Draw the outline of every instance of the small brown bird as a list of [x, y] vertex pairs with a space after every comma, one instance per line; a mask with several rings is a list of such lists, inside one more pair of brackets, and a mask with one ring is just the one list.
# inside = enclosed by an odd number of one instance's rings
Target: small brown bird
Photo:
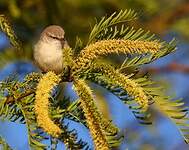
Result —
[[63, 48], [68, 47], [67, 41], [65, 39], [65, 33], [62, 27], [56, 25], [53, 25], [46, 27], [41, 34], [39, 41], [37, 43], [34, 48], [34, 58], [35, 62], [43, 72], [53, 71], [58, 74], [62, 72], [63, 70], [63, 51], [62, 53]]

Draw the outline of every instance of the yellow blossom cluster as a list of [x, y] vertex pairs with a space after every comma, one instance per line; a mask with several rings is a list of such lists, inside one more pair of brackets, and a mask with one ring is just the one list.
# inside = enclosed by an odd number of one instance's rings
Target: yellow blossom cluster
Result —
[[54, 86], [56, 86], [60, 79], [56, 74], [52, 72], [48, 72], [43, 76], [39, 82], [38, 86], [37, 87], [35, 99], [35, 105], [34, 107], [36, 115], [38, 126], [39, 124], [39, 127], [43, 128], [45, 132], [46, 132], [52, 136], [54, 137], [58, 137], [61, 133], [61, 129], [55, 124], [54, 123], [49, 116], [48, 112], [49, 102], [50, 93]]
[[80, 98], [81, 106], [84, 112], [89, 129], [92, 137], [94, 141], [94, 143], [95, 149], [104, 150], [109, 150], [109, 148], [105, 133], [101, 126], [99, 119], [99, 115], [96, 107], [95, 106], [93, 99], [92, 93], [90, 89], [83, 80], [77, 80], [74, 82], [74, 86], [75, 90]]
[[161, 46], [161, 45], [159, 42], [155, 41], [151, 41], [125, 40], [121, 39], [117, 40], [115, 39], [111, 39], [113, 40], [105, 40], [99, 41], [93, 44], [88, 45], [87, 47], [82, 50], [77, 60], [76, 61], [76, 69], [78, 69], [85, 66], [93, 60], [100, 56], [109, 54], [114, 53], [134, 54], [156, 53], [160, 50]]
[[130, 79], [130, 76], [125, 76], [125, 75], [120, 73], [119, 71], [114, 69], [113, 67], [109, 66], [103, 66], [102, 63], [100, 67], [97, 66], [97, 69], [100, 69], [101, 72], [111, 80], [111, 82], [123, 88], [127, 92], [129, 96], [134, 97], [134, 98], [137, 102], [143, 109], [143, 110], [147, 110], [148, 106], [148, 98], [143, 89], [139, 84], [134, 81], [135, 80]]

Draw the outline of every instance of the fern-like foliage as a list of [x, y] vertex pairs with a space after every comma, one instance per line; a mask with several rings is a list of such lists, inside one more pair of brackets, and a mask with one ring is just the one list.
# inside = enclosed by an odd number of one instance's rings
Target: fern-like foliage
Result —
[[98, 36], [99, 35], [103, 32], [107, 32], [106, 31], [108, 28], [120, 23], [123, 23], [127, 21], [132, 21], [130, 20], [136, 19], [137, 14], [132, 10], [128, 10], [122, 11], [122, 10], [118, 13], [113, 13], [110, 17], [106, 18], [107, 17], [102, 17], [102, 18], [99, 23], [95, 24], [89, 36], [88, 44], [87, 45], [91, 43], [93, 40], [93, 42], [97, 40]]
[[[41, 150], [46, 148], [47, 146], [41, 142], [43, 141], [43, 140], [47, 138], [47, 135], [45, 138], [44, 134], [43, 132], [39, 130], [37, 125], [36, 123], [36, 119], [35, 114], [33, 110], [34, 105], [33, 103], [34, 97], [32, 96], [27, 98], [22, 101], [23, 103], [21, 103], [17, 104], [20, 109], [21, 110], [23, 115], [25, 119], [26, 125], [28, 132], [28, 136], [29, 146], [30, 144], [31, 148], [36, 149], [41, 149]], [[23, 105], [24, 101], [28, 105]], [[43, 134], [41, 134], [42, 132]]]
[[92, 81], [97, 84], [103, 87], [109, 91], [109, 92], [113, 94], [126, 104], [128, 105], [131, 110], [133, 114], [139, 122], [139, 123], [144, 124], [152, 124], [150, 117], [151, 115], [147, 112], [142, 111], [140, 106], [137, 104], [135, 100], [131, 98], [125, 90], [106, 79], [108, 78], [104, 78], [102, 74], [96, 73], [98, 74], [94, 74], [88, 73], [86, 76], [88, 80]]
[[97, 38], [98, 40], [109, 39], [121, 39], [119, 38], [123, 39], [140, 40], [150, 41], [154, 39], [155, 39], [155, 35], [154, 34], [150, 34], [150, 32], [148, 31], [146, 32], [142, 29], [141, 28], [137, 30], [132, 27], [130, 28], [131, 27], [126, 27], [126, 25], [122, 25], [121, 27], [116, 27], [118, 26], [107, 28], [106, 27], [104, 31], [99, 34], [98, 34]]
[[[12, 76], [0, 83], [0, 118], [6, 120], [19, 123], [26, 125], [28, 132], [28, 140], [31, 148], [36, 149], [47, 149], [47, 145], [43, 144], [43, 140], [50, 140], [51, 144], [51, 149], [56, 150], [58, 142], [63, 142], [67, 149], [100, 149], [107, 150], [119, 146], [122, 140], [119, 136], [119, 130], [112, 120], [106, 119], [99, 110], [95, 103], [92, 89], [88, 86], [88, 82], [93, 82], [103, 87], [116, 96], [127, 105], [137, 119], [142, 124], [151, 124], [150, 116], [151, 115], [149, 110], [155, 108], [166, 116], [177, 125], [186, 142], [189, 142], [188, 127], [188, 117], [187, 115], [188, 109], [184, 107], [184, 103], [180, 100], [174, 101], [163, 92], [164, 87], [151, 80], [149, 75], [136, 75], [141, 66], [152, 62], [173, 52], [176, 48], [175, 39], [168, 43], [160, 40], [153, 34], [148, 31], [147, 32], [142, 29], [136, 29], [126, 26], [125, 22], [136, 19], [136, 13], [132, 10], [125, 10], [118, 13], [114, 13], [109, 17], [103, 17], [100, 22], [95, 24], [89, 36], [87, 44], [77, 37], [75, 48], [68, 47], [63, 50], [63, 66], [61, 74], [55, 74], [53, 70], [44, 74], [40, 73], [34, 73], [28, 74], [22, 82]], [[94, 143], [94, 148], [91, 148], [88, 144], [78, 137], [78, 131], [69, 129], [69, 124], [65, 124], [65, 119], [71, 120], [87, 128], [88, 128]], [[4, 16], [0, 15], [0, 21], [1, 29], [5, 32], [14, 47], [20, 49], [16, 36]], [[99, 61], [99, 58], [111, 54], [122, 54], [127, 56], [122, 65], [112, 65], [106, 62]], [[64, 97], [62, 88], [63, 82], [73, 82], [73, 90], [75, 90], [79, 98], [73, 101], [70, 97]], [[7, 57], [6, 62], [15, 58], [8, 52], [3, 52], [0, 57]], [[73, 53], [73, 50], [80, 53]]]
[[156, 109], [157, 109], [167, 117], [174, 123], [175, 123], [180, 131], [180, 132], [184, 139], [186, 143], [189, 143], [188, 130], [189, 130], [188, 125], [188, 123], [189, 119], [187, 115], [188, 113], [188, 107], [185, 107], [183, 101], [181, 99], [177, 100], [169, 101], [170, 98], [168, 97], [163, 97], [163, 99], [161, 95], [161, 97], [157, 96], [156, 98], [155, 96], [155, 105]]
[[188, 123], [189, 119], [187, 113], [188, 115], [188, 107], [184, 106], [184, 101], [183, 103], [182, 99], [174, 100], [169, 96], [164, 95], [164, 92], [162, 91], [165, 91], [164, 87], [161, 87], [163, 86], [157, 84], [156, 82], [150, 81], [146, 78], [142, 78], [144, 79], [138, 79], [137, 83], [141, 85], [143, 88], [146, 94], [154, 100], [153, 106], [164, 115], [170, 119], [173, 123], [175, 123], [180, 131], [181, 134], [186, 142], [187, 143], [189, 142], [188, 133], [187, 134], [188, 128]]
[[[28, 138], [29, 144], [33, 149], [37, 149], [42, 150], [47, 148], [47, 145], [43, 144], [42, 141], [52, 139], [39, 128], [36, 121], [36, 117], [34, 109], [34, 102], [35, 98], [34, 96], [34, 92], [32, 92], [28, 94], [27, 93], [28, 87], [30, 90], [35, 88], [36, 84], [39, 80], [41, 74], [33, 73], [31, 74], [26, 76], [25, 80], [23, 82], [19, 82], [15, 77], [6, 79], [5, 81], [1, 83], [1, 87], [2, 93], [0, 99], [1, 99], [0, 104], [0, 113], [1, 119], [19, 123], [23, 124], [27, 124], [26, 125], [28, 132]], [[84, 148], [89, 149], [89, 147], [86, 142], [83, 142], [80, 138], [78, 141], [77, 133], [73, 130], [69, 130], [67, 125], [62, 124], [62, 129], [64, 132], [61, 136], [60, 140], [66, 142], [64, 141], [68, 142], [68, 148], [73, 149], [77, 149]], [[57, 108], [57, 104], [52, 105], [52, 109], [51, 113], [53, 118], [60, 121], [64, 119], [64, 118], [68, 118], [76, 121], [75, 116], [77, 116], [77, 114], [71, 116], [70, 114], [74, 114], [75, 109], [73, 108], [75, 107], [79, 104], [71, 103], [70, 102], [64, 106], [65, 107], [59, 108]], [[8, 96], [3, 96], [4, 91], [6, 91], [7, 95], [10, 95]], [[50, 146], [54, 147], [58, 143], [54, 143]], [[14, 98], [17, 96], [15, 95], [19, 95], [18, 98]], [[15, 92], [19, 90], [19, 94], [17, 93]], [[17, 99], [20, 97], [21, 95], [22, 99]], [[79, 117], [78, 117], [80, 122], [82, 122]]]
[[7, 150], [12, 150], [10, 147], [1, 136], [0, 139], [0, 149]]
[[135, 68], [135, 69], [141, 66], [141, 65], [148, 64], [154, 61], [171, 53], [175, 51], [176, 49], [176, 40], [174, 39], [168, 43], [163, 43], [164, 47], [165, 48], [161, 51], [157, 53], [148, 55], [141, 55], [133, 57], [126, 57], [126, 58], [120, 67], [118, 68], [120, 71], [129, 69], [130, 68]]

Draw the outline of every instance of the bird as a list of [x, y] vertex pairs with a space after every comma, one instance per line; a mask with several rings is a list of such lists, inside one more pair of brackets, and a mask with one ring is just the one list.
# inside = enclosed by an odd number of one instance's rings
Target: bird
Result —
[[60, 26], [56, 25], [51, 25], [47, 27], [41, 32], [39, 40], [37, 42], [34, 47], [34, 53], [33, 51], [34, 60], [35, 64], [43, 71], [41, 72], [47, 72], [52, 71], [57, 74], [60, 74], [63, 70], [63, 49], [69, 46], [65, 38], [65, 33], [64, 29]]

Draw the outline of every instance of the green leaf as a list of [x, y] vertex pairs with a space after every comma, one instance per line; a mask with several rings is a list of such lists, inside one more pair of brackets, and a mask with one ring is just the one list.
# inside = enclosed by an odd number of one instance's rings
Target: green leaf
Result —
[[168, 43], [162, 42], [162, 46], [158, 53], [148, 55], [144, 55], [136, 56], [130, 58], [127, 56], [122, 64], [119, 68], [118, 70], [121, 71], [125, 70], [129, 68], [133, 68], [135, 69], [141, 66], [141, 65], [148, 64], [154, 61], [171, 53], [175, 51], [176, 49], [176, 40], [174, 39], [172, 40]]
[[120, 87], [115, 85], [101, 74], [99, 73], [88, 73], [85, 75], [86, 79], [87, 79], [103, 87], [116, 96], [126, 104], [128, 105], [135, 117], [139, 122], [139, 123], [144, 124], [151, 124], [150, 118], [150, 114], [147, 112], [142, 111], [142, 108], [140, 107], [139, 106], [133, 98], [129, 97], [129, 96], [125, 90], [124, 90]]
[[92, 42], [96, 41], [96, 39], [100, 33], [108, 28], [117, 24], [121, 23], [135, 19], [136, 19], [136, 13], [132, 10], [128, 10], [122, 11], [122, 10], [117, 14], [118, 13], [113, 13], [111, 16], [106, 19], [106, 17], [103, 17], [99, 23], [94, 25], [94, 26], [89, 36], [89, 39], [87, 45], [88, 45]]
[[[30, 148], [42, 150], [46, 148], [48, 146], [42, 143], [41, 142], [46, 138], [40, 133], [44, 133], [39, 130], [39, 129], [36, 122], [35, 112], [33, 111], [34, 109], [34, 107], [32, 108], [26, 106], [30, 105], [34, 103], [34, 96], [29, 96], [31, 97], [28, 97], [23, 100], [19, 103], [17, 103], [18, 108], [21, 110], [24, 117], [28, 132], [28, 137], [29, 145], [32, 147]], [[33, 104], [32, 106], [34, 106]]]
[[188, 111], [188, 107], [184, 107], [183, 105], [184, 105], [182, 101], [180, 103], [180, 99], [179, 101], [171, 101], [169, 97], [164, 97], [159, 95], [159, 96], [154, 97], [155, 102], [154, 104], [157, 110], [158, 110], [167, 117], [174, 123], [176, 124], [181, 134], [186, 142], [189, 143], [189, 135], [188, 130], [189, 132], [189, 127], [188, 123], [189, 119], [187, 115]]
[[12, 148], [7, 144], [9, 143], [6, 143], [4, 139], [0, 136], [0, 148], [1, 150], [1, 146], [3, 150], [12, 150]]
[[[140, 84], [143, 88], [146, 94], [153, 99], [154, 102], [153, 105], [158, 111], [167, 117], [176, 125], [184, 139], [188, 144], [189, 142], [189, 133], [185, 131], [189, 130], [189, 126], [188, 123], [189, 119], [187, 115], [188, 113], [188, 107], [184, 106], [184, 101], [183, 103], [182, 99], [174, 100], [169, 96], [166, 96], [165, 92], [164, 94], [165, 88], [160, 86], [158, 83], [154, 82], [152, 82], [148, 84], [144, 84], [145, 80], [143, 78], [142, 83], [141, 85], [139, 81], [138, 84]], [[148, 81], [147, 78], [146, 81]]]
[[[122, 26], [121, 24], [121, 27], [116, 26], [107, 28], [100, 33], [97, 37], [98, 40], [102, 40], [115, 39], [120, 39], [131, 40], [148, 41], [154, 41], [155, 39], [155, 35], [150, 33], [149, 31], [145, 31], [141, 28], [137, 30], [132, 27], [127, 27], [123, 24]], [[156, 41], [158, 41], [157, 39]]]

